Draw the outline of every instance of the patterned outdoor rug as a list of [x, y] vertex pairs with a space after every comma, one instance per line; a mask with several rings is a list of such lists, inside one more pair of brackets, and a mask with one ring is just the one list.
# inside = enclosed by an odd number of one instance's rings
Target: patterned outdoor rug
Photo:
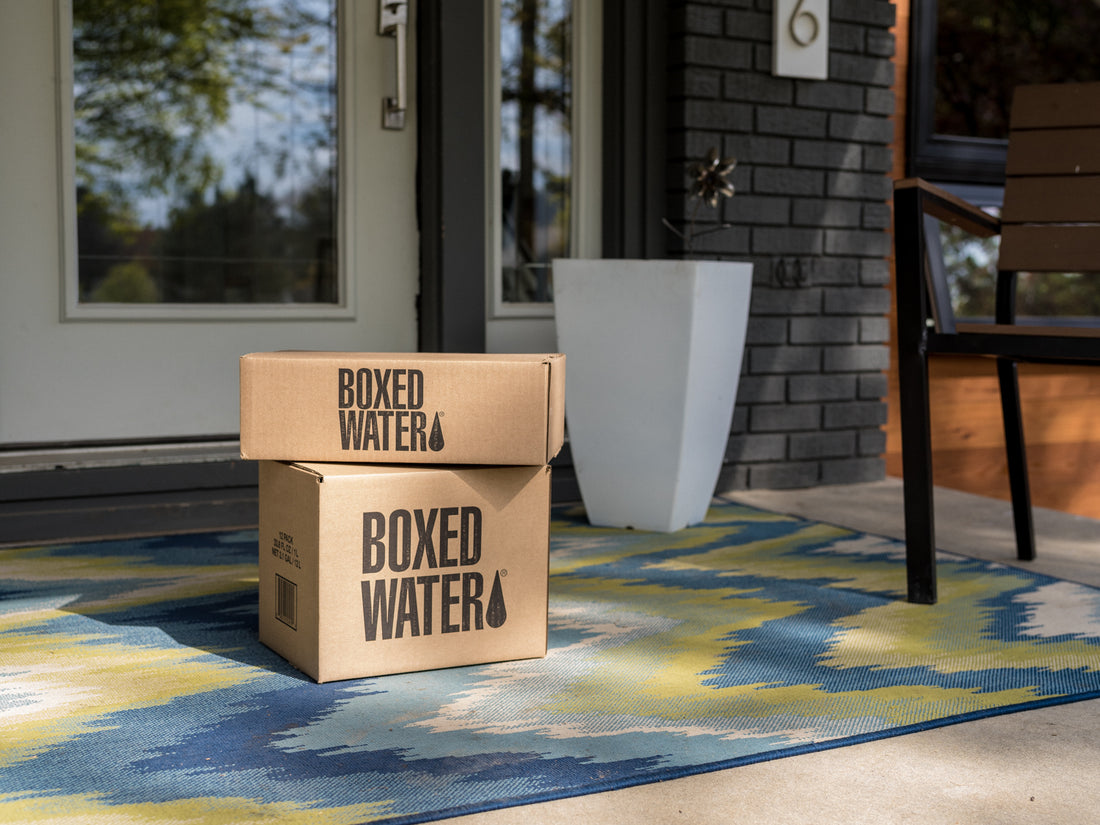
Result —
[[733, 505], [714, 507], [707, 524], [671, 536], [591, 528], [574, 512], [554, 512], [549, 655], [544, 659], [316, 685], [257, 642], [256, 537], [252, 531], [0, 551], [0, 821], [294, 823], [412, 822], [677, 777], [1005, 712], [1100, 695], [1100, 591], [976, 560], [946, 556], [940, 563], [940, 604], [931, 607], [906, 604], [902, 547], [894, 541]]

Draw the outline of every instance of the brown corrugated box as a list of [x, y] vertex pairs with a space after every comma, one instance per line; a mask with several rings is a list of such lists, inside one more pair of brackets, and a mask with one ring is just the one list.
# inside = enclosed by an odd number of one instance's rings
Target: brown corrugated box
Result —
[[561, 448], [564, 435], [564, 356], [559, 354], [534, 355], [341, 353], [292, 351], [248, 354], [240, 359], [241, 425], [241, 457], [248, 459], [377, 463], [528, 465], [546, 465]]
[[260, 465], [259, 639], [318, 682], [543, 656], [546, 652], [550, 482], [549, 466], [463, 467], [289, 463], [262, 461]]

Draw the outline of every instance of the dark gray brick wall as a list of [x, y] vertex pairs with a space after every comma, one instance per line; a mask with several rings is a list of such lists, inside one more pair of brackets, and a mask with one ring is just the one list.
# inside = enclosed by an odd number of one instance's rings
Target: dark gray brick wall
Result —
[[701, 0], [672, 4], [669, 38], [669, 217], [682, 225], [687, 223], [686, 169], [712, 147], [739, 160], [732, 179], [738, 193], [708, 220], [732, 223], [731, 230], [707, 235], [695, 243], [695, 256], [754, 261], [754, 294], [738, 399], [719, 489], [784, 488], [875, 480], [884, 477], [884, 461], [888, 352], [889, 211], [893, 100], [895, 7], [887, 0], [831, 0], [829, 78], [821, 81], [774, 77], [771, 73], [772, 0]]

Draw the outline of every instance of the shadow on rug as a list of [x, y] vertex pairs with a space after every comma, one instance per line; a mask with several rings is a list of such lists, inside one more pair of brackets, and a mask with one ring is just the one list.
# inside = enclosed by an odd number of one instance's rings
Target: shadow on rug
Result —
[[903, 549], [899, 542], [735, 505], [713, 507], [706, 524], [671, 535], [592, 528], [579, 510], [555, 510], [552, 534], [549, 656], [540, 659], [316, 685], [257, 642], [256, 533], [209, 534], [0, 551], [0, 821], [29, 822], [65, 814], [75, 822], [113, 817], [132, 822], [414, 822], [677, 777], [1100, 694], [1100, 590], [985, 562], [946, 554], [939, 563], [940, 603], [930, 607], [905, 603]]

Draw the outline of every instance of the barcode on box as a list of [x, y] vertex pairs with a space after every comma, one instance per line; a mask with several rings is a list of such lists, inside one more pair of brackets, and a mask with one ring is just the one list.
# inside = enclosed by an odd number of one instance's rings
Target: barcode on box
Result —
[[293, 629], [296, 629], [297, 585], [293, 582], [276, 573], [276, 618]]

